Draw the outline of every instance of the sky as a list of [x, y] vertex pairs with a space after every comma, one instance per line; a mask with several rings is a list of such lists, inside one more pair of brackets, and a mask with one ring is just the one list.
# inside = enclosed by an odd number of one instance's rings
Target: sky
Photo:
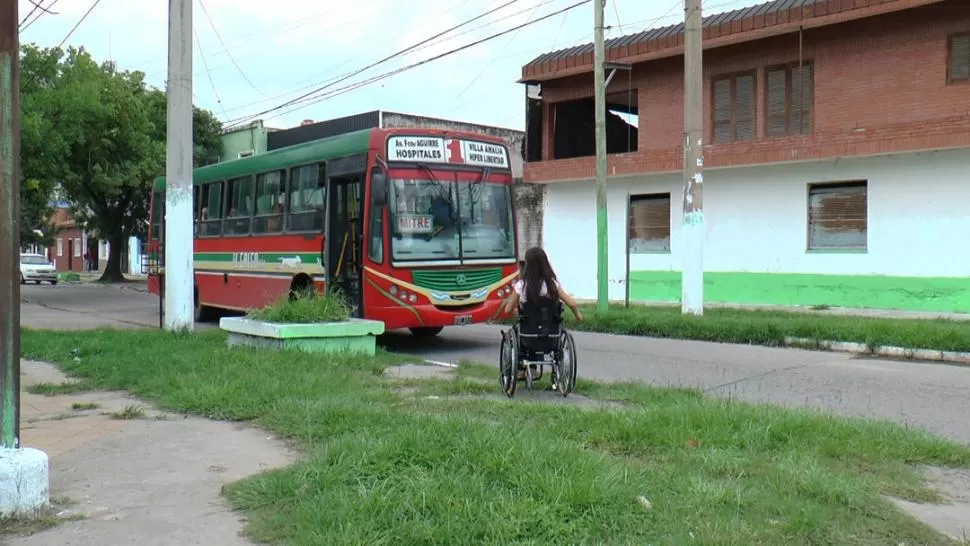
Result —
[[[225, 125], [262, 118], [268, 127], [289, 128], [307, 119], [319, 121], [378, 109], [518, 129], [524, 128], [524, 86], [515, 82], [521, 77], [522, 66], [544, 53], [593, 41], [593, 2], [559, 13], [580, 0], [353, 0], [347, 3], [310, 0], [193, 0], [193, 93], [196, 106], [212, 111]], [[40, 4], [52, 13], [35, 12], [21, 28], [20, 42], [53, 48], [66, 39], [64, 46], [84, 47], [97, 61], [112, 60], [122, 69], [142, 71], [148, 83], [163, 89], [167, 74], [168, 1], [160, 0], [78, 0], [45, 0]], [[683, 21], [683, 0], [608, 0], [605, 9], [606, 39]], [[355, 84], [452, 51], [526, 23], [530, 25], [359, 88]], [[759, 4], [767, 0], [710, 0], [703, 4], [706, 15]], [[349, 74], [476, 17], [480, 18], [358, 74]], [[21, 21], [40, 0], [19, 0]], [[263, 113], [312, 92], [323, 96]]]

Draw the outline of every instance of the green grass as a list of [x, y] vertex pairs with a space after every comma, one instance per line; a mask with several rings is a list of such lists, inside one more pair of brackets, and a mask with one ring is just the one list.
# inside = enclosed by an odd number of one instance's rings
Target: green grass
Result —
[[40, 383], [32, 385], [26, 388], [27, 392], [31, 394], [51, 396], [84, 392], [92, 390], [92, 384], [81, 382], [49, 383]]
[[[51, 497], [50, 502], [50, 507], [41, 510], [32, 517], [0, 517], [0, 538], [21, 537], [29, 536], [52, 528], [65, 521], [76, 521], [85, 519], [84, 514], [59, 514], [62, 510], [76, 504], [74, 500], [66, 497]], [[0, 540], [0, 544], [6, 544], [5, 541]]]
[[299, 292], [292, 298], [285, 296], [276, 302], [264, 308], [253, 310], [248, 313], [248, 317], [262, 321], [280, 323], [305, 323], [340, 322], [348, 320], [351, 316], [352, 310], [345, 298], [335, 293], [324, 296], [315, 294], [311, 292]]
[[900, 544], [944, 545], [953, 543], [897, 511], [880, 493], [918, 500], [934, 500], [913, 470], [914, 465], [970, 466], [970, 449], [893, 424], [826, 417], [816, 413], [710, 399], [693, 390], [581, 383], [581, 394], [622, 402], [613, 411], [504, 399], [492, 369], [463, 362], [454, 381], [408, 382], [407, 388], [381, 374], [386, 365], [415, 360], [382, 352], [375, 358], [333, 357], [225, 348], [224, 333], [175, 334], [157, 331], [50, 332], [23, 330], [23, 355], [35, 360], [54, 361], [93, 388], [127, 390], [169, 410], [231, 420], [250, 420], [298, 443], [307, 451], [307, 460], [232, 484], [225, 491], [233, 506], [247, 512], [247, 533], [257, 541], [291, 544], [737, 544]]
[[682, 315], [679, 307], [611, 306], [606, 313], [597, 312], [595, 305], [580, 305], [585, 321], [577, 323], [569, 311], [565, 312], [567, 326], [575, 330], [639, 336], [775, 346], [785, 346], [786, 337], [803, 338], [814, 341], [834, 341], [862, 343], [871, 346], [890, 346], [947, 351], [970, 352], [970, 321], [958, 321], [942, 319], [904, 319], [812, 314], [808, 312], [792, 312], [714, 308], [705, 310], [703, 316]]
[[110, 414], [111, 418], [121, 420], [143, 419], [146, 415], [144, 409], [138, 405], [131, 404], [126, 406], [121, 410]]

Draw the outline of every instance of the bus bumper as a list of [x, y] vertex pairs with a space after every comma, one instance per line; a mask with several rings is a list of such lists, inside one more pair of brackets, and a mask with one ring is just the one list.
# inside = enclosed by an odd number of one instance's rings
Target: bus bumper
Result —
[[366, 318], [383, 321], [387, 330], [403, 328], [438, 327], [457, 326], [482, 323], [508, 318], [509, 315], [501, 313], [506, 300], [492, 299], [473, 306], [453, 309], [426, 304], [390, 306], [371, 308]]

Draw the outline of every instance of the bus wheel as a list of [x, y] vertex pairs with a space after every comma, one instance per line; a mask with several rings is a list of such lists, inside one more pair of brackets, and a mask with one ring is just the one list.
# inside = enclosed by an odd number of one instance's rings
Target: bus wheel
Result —
[[439, 334], [443, 329], [443, 327], [423, 327], [409, 328], [410, 332], [415, 336], [424, 338], [433, 337]]
[[194, 309], [195, 321], [199, 323], [205, 323], [213, 321], [215, 317], [215, 310], [209, 306], [201, 305], [197, 289], [196, 291], [194, 301]]
[[312, 297], [316, 296], [312, 280], [306, 275], [299, 275], [292, 281], [289, 293], [289, 300], [292, 301], [296, 300], [299, 296], [308, 297]]

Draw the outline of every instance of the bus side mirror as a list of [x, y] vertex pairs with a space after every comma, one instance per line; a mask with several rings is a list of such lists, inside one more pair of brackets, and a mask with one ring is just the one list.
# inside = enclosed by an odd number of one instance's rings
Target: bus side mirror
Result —
[[381, 170], [375, 169], [372, 173], [371, 185], [372, 201], [373, 204], [378, 207], [384, 207], [387, 203], [387, 186], [385, 173]]

